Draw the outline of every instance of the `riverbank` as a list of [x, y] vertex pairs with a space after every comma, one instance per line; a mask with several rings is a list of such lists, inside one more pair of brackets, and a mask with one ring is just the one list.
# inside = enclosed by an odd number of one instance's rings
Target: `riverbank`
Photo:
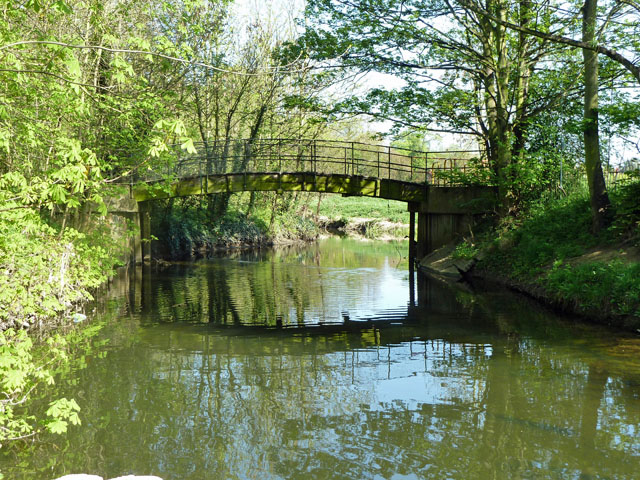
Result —
[[330, 233], [381, 240], [395, 240], [407, 238], [409, 233], [409, 215], [406, 203], [368, 197], [344, 197], [337, 195], [322, 195], [314, 216], [314, 221], [319, 228]]
[[192, 205], [168, 208], [160, 202], [152, 213], [152, 230], [156, 238], [152, 243], [153, 257], [169, 260], [208, 256], [213, 253], [249, 248], [255, 248], [313, 242], [321, 235], [332, 234], [382, 240], [399, 240], [407, 237], [409, 230], [407, 204], [374, 198], [350, 197], [315, 194], [292, 210], [286, 208], [281, 210], [258, 206], [248, 209], [241, 199], [235, 199], [224, 214], [212, 220], [209, 212], [205, 209]]
[[115, 234], [112, 225], [87, 217], [81, 225], [58, 225], [54, 219], [45, 219], [36, 210], [26, 209], [13, 216], [6, 214], [0, 217], [0, 331], [11, 329], [46, 328], [69, 321], [81, 304], [93, 298], [91, 292], [105, 281], [119, 263], [126, 248], [126, 231]]
[[579, 190], [566, 197], [545, 199], [529, 208], [528, 212], [517, 219], [509, 218], [465, 240], [449, 251], [441, 251], [424, 260], [422, 268], [455, 274], [457, 267], [473, 276], [494, 281], [531, 296], [563, 312], [579, 315], [596, 322], [635, 331], [640, 328], [640, 183], [634, 182], [620, 187], [610, 195], [616, 210], [615, 219], [609, 228], [597, 235], [590, 234], [590, 213], [587, 192]]
[[0, 377], [3, 393], [0, 403], [0, 447], [19, 440], [26, 440], [42, 432], [65, 433], [68, 424], [79, 424], [79, 406], [74, 400], [46, 394], [60, 372], [71, 367], [78, 345], [93, 333], [90, 329], [82, 333], [76, 332], [72, 325], [85, 321], [84, 304], [93, 298], [92, 293], [107, 280], [122, 256], [127, 242], [126, 232], [89, 215], [61, 222], [34, 209], [25, 208], [5, 211], [0, 217]]

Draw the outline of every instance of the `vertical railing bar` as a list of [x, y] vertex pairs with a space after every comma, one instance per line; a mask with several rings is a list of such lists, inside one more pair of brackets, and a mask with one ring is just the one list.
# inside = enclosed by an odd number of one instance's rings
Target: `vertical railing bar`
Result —
[[[453, 165], [452, 174], [456, 173], [457, 169], [457, 160], [455, 157], [453, 160]], [[453, 175], [450, 178], [454, 179]]]
[[351, 157], [352, 163], [352, 175], [356, 175], [357, 174], [355, 169], [354, 150], [354, 143], [352, 140], [351, 145]]
[[347, 175], [348, 175], [348, 171], [347, 154], [347, 146], [344, 146], [344, 174]]
[[427, 184], [429, 183], [428, 172], [428, 152], [425, 151], [425, 183]]

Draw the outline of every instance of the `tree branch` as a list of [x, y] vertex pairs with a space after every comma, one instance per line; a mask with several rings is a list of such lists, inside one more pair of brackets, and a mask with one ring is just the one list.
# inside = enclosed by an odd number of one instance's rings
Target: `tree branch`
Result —
[[590, 44], [559, 35], [547, 33], [524, 27], [518, 25], [495, 17], [485, 10], [478, 7], [470, 3], [466, 0], [459, 0], [462, 5], [480, 15], [482, 15], [494, 22], [511, 29], [533, 36], [553, 42], [593, 51], [602, 54], [623, 65], [633, 76], [640, 84], [640, 67], [616, 51], [596, 44]]
[[139, 55], [148, 55], [160, 58], [193, 66], [198, 66], [224, 73], [243, 76], [260, 76], [266, 73], [272, 74], [275, 73], [292, 73], [302, 71], [304, 69], [292, 70], [283, 70], [283, 68], [287, 68], [297, 63], [300, 59], [302, 53], [293, 61], [283, 66], [271, 67], [264, 71], [255, 73], [243, 72], [220, 68], [206, 63], [186, 60], [185, 59], [151, 51], [128, 49], [120, 49], [107, 47], [99, 45], [78, 45], [55, 41], [45, 40], [25, 40], [5, 45], [0, 46], [0, 51], [5, 50], [12, 47], [24, 45], [55, 45], [67, 48], [82, 49], [101, 50], [112, 53], [123, 53]]

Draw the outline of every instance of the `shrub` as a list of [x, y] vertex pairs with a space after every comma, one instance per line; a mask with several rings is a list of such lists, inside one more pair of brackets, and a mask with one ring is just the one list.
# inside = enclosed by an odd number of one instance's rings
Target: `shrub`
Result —
[[120, 247], [114, 244], [109, 235], [99, 229], [92, 234], [85, 234], [68, 227], [62, 233], [43, 221], [35, 211], [26, 209], [19, 212], [10, 212], [0, 216], [0, 328], [14, 327], [21, 328], [43, 324], [54, 318], [64, 318], [78, 302], [91, 299], [90, 289], [97, 287], [105, 281], [122, 251]]
[[612, 196], [615, 202], [616, 214], [611, 230], [613, 234], [624, 239], [628, 239], [635, 240], [636, 245], [640, 243], [640, 180], [635, 178], [631, 181], [621, 186]]

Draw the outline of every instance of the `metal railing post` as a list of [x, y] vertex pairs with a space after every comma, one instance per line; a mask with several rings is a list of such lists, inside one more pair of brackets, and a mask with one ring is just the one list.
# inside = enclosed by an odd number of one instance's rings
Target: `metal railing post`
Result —
[[[451, 175], [450, 179], [454, 179], [455, 177], [454, 178], [453, 174], [455, 174], [457, 170], [457, 159], [454, 158], [452, 164], [453, 166], [452, 171], [452, 177]], [[449, 186], [453, 185], [452, 184], [452, 180], [449, 181]]]
[[348, 175], [348, 170], [347, 165], [348, 167], [347, 158], [347, 148], [348, 147], [344, 146], [344, 174], [347, 175]]
[[312, 148], [311, 160], [312, 166], [312, 172], [317, 175], [317, 140], [314, 139], [311, 146]]
[[351, 149], [352, 171], [352, 175], [356, 175], [357, 173], [355, 168], [354, 149], [354, 142], [351, 142]]
[[413, 157], [411, 156], [409, 156], [410, 164], [410, 180], [413, 180]]
[[428, 152], [425, 152], [425, 183], [428, 184], [429, 182], [429, 178], [428, 174], [429, 170], [428, 163]]

